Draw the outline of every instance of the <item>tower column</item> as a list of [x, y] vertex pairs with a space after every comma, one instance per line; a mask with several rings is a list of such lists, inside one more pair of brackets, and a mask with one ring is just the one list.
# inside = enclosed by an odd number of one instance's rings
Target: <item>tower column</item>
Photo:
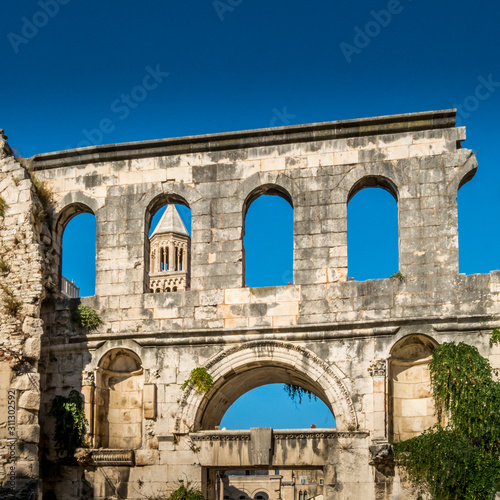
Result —
[[175, 270], [175, 248], [172, 242], [168, 245], [169, 249], [169, 261], [168, 270], [171, 271]]
[[183, 260], [182, 267], [183, 271], [187, 271], [187, 255], [188, 251], [186, 245], [183, 249]]

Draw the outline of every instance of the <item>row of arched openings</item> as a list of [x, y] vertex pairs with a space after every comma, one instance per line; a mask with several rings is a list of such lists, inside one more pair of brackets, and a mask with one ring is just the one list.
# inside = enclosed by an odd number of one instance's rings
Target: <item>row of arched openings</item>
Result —
[[[88, 417], [95, 447], [123, 449], [141, 449], [144, 418], [156, 418], [144, 413], [144, 408], [156, 404], [151, 395], [156, 393], [146, 381], [146, 374], [139, 356], [128, 349], [118, 348], [110, 351], [104, 355], [96, 370], [94, 392], [88, 401], [93, 401], [93, 408], [89, 409]], [[430, 384], [429, 364], [436, 342], [425, 335], [415, 334], [400, 339], [391, 349], [387, 375], [389, 428], [388, 437], [391, 442], [403, 441], [421, 433], [436, 422]], [[321, 388], [308, 384], [306, 375], [294, 369], [264, 364], [257, 368], [250, 366], [226, 381], [224, 392], [229, 399], [225, 409], [207, 419], [203, 418], [198, 425], [201, 430], [212, 430], [218, 426], [234, 430], [256, 427], [293, 428], [309, 428], [312, 421], [318, 423], [319, 428], [335, 428], [335, 422], [331, 420], [325, 425], [318, 421], [317, 407], [306, 408], [301, 406], [302, 420], [292, 422], [282, 401], [272, 396], [260, 396], [257, 404], [245, 400], [244, 396], [252, 393], [257, 388], [281, 381], [286, 371], [294, 384], [296, 380], [303, 380], [306, 388], [321, 398]], [[255, 420], [245, 420], [242, 416], [259, 414], [263, 408], [269, 408], [270, 413], [275, 412], [279, 417], [277, 422], [270, 424]], [[233, 417], [231, 424], [227, 417], [233, 407], [240, 409]], [[215, 394], [210, 397], [216, 402], [219, 395]], [[240, 390], [242, 379], [247, 385]], [[334, 410], [328, 407], [331, 418]], [[319, 405], [326, 407], [326, 400]], [[204, 411], [209, 412], [210, 405]]]
[[[244, 268], [245, 284], [249, 286], [279, 286], [293, 283], [293, 260], [294, 236], [303, 237], [309, 232], [313, 236], [332, 230], [324, 226], [320, 219], [307, 227], [299, 221], [294, 232], [294, 211], [291, 197], [282, 190], [269, 190], [264, 194], [250, 196], [244, 210]], [[368, 182], [351, 195], [348, 206], [348, 250], [349, 276], [357, 280], [371, 279], [387, 277], [398, 271], [398, 233], [396, 193], [384, 185], [376, 188]], [[96, 222], [93, 213], [80, 213], [69, 220], [64, 229], [62, 244], [62, 275], [80, 288], [80, 296], [95, 295], [95, 286]], [[177, 200], [176, 207], [189, 233], [191, 234], [191, 211], [186, 203]], [[182, 270], [182, 258], [170, 259], [165, 249], [159, 260], [161, 270], [169, 270], [167, 262], [175, 261], [175, 270]], [[152, 233], [165, 209], [165, 205], [156, 210], [150, 221], [148, 236]], [[110, 243], [117, 239], [119, 235], [108, 235]], [[149, 261], [149, 250], [145, 255]]]

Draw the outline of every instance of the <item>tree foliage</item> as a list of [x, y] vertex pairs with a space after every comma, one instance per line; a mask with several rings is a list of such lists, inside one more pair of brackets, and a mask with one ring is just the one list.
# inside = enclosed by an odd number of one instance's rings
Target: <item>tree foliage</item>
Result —
[[446, 416], [447, 425], [437, 424], [419, 436], [394, 445], [395, 454], [398, 465], [405, 467], [411, 479], [417, 482], [425, 483], [435, 500], [493, 500], [500, 486], [500, 383], [493, 379], [491, 364], [474, 347], [463, 343], [444, 343], [435, 349], [429, 366], [435, 406], [438, 416]]

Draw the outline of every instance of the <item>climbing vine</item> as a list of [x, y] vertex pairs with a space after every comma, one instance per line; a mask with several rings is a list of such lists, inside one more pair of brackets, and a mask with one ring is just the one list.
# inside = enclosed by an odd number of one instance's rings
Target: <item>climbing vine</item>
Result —
[[475, 347], [462, 343], [444, 343], [435, 349], [429, 366], [435, 406], [438, 416], [446, 415], [448, 421], [447, 425], [437, 424], [419, 436], [394, 445], [395, 455], [398, 465], [405, 467], [412, 481], [425, 483], [435, 500], [493, 500], [500, 486], [500, 383], [493, 380], [491, 367], [488, 360], [481, 356]]
[[83, 410], [83, 399], [78, 391], [72, 390], [67, 397], [59, 395], [54, 397], [49, 415], [55, 417], [55, 434], [54, 439], [58, 447], [66, 452], [72, 456], [77, 448], [84, 445], [85, 430], [88, 423]]
[[301, 387], [293, 384], [285, 384], [283, 388], [290, 398], [294, 401], [298, 399], [298, 403], [301, 404], [302, 402], [302, 397], [307, 396], [311, 401], [313, 397], [317, 401], [317, 396], [312, 392]]
[[182, 386], [183, 391], [188, 385], [193, 385], [197, 391], [203, 393], [207, 393], [211, 388], [213, 384], [213, 380], [211, 375], [207, 371], [205, 367], [199, 367], [192, 370], [189, 377], [184, 382]]
[[495, 328], [492, 332], [490, 339], [490, 347], [493, 347], [494, 344], [496, 344], [500, 343], [500, 328]]

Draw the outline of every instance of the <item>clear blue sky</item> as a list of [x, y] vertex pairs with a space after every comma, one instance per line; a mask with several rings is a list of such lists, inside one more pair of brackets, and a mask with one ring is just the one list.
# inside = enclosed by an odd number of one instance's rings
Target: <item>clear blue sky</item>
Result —
[[[74, 0], [5, 3], [0, 21], [2, 60], [0, 127], [4, 128], [11, 144], [24, 156], [85, 145], [110, 143], [409, 112], [462, 107], [460, 123], [468, 127], [468, 139], [463, 145], [476, 151], [480, 166], [475, 178], [459, 193], [460, 270], [466, 274], [499, 269], [500, 172], [496, 151], [500, 129], [500, 40], [498, 33], [500, 6], [490, 1], [360, 0], [355, 2], [232, 0], [177, 2], [152, 1], [145, 3], [113, 0], [78, 2]], [[349, 275], [359, 279], [388, 276], [397, 270], [394, 223], [396, 216], [395, 203], [386, 192], [364, 189], [349, 204]], [[255, 224], [259, 224], [259, 214], [280, 212], [286, 218], [286, 206], [255, 207]], [[481, 79], [490, 80], [489, 96], [474, 101], [474, 95]], [[282, 258], [284, 269], [276, 270], [281, 280], [290, 272], [289, 258]], [[246, 281], [258, 284], [268, 276], [250, 273]], [[253, 227], [247, 220], [247, 244]]]

